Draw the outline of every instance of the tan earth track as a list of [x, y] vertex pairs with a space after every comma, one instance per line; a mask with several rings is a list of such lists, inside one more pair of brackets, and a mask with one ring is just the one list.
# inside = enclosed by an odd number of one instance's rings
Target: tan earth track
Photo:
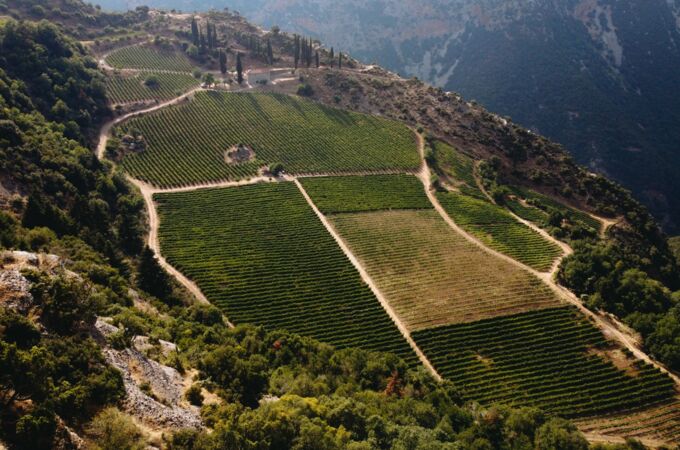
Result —
[[417, 355], [422, 363], [438, 381], [442, 381], [442, 378], [424, 353], [418, 346], [411, 336], [408, 329], [391, 306], [385, 297], [356, 256], [352, 252], [347, 244], [323, 213], [318, 208], [313, 201], [297, 178], [294, 178], [294, 182], [309, 205], [330, 234], [359, 273], [363, 281], [367, 284], [378, 300], [383, 308], [395, 324], [405, 339]]

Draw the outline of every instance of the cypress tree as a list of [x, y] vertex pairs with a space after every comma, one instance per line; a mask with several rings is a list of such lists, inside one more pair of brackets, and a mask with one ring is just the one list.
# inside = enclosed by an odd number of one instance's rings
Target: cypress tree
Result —
[[211, 29], [211, 25], [209, 21], [206, 24], [207, 42], [208, 48], [211, 49], [213, 48], [212, 33]]
[[219, 56], [220, 71], [224, 77], [225, 73], [226, 75], [227, 69], [227, 56], [225, 51], [220, 49]]
[[339, 69], [342, 69], [343, 56], [341, 52], [339, 52], [339, 61], [338, 65]]
[[330, 54], [330, 64], [331, 70], [334, 66], [335, 58], [334, 49], [335, 48], [331, 47]]
[[191, 27], [192, 37], [193, 42], [195, 46], [199, 46], [199, 32], [198, 25], [195, 19], [195, 17], [192, 17]]
[[268, 63], [269, 65], [273, 65], [273, 58], [274, 60], [273, 54], [273, 50], [272, 46], [271, 41], [269, 38], [267, 41], [267, 55]]
[[239, 52], [237, 55], [236, 67], [237, 75], [237, 82], [242, 85], [243, 79], [243, 70], [241, 53]]
[[298, 67], [299, 60], [300, 56], [300, 37], [296, 34], [294, 37], [294, 66], [296, 70]]
[[204, 52], [206, 48], [206, 40], [202, 30], [199, 27], [199, 34], [200, 48], [202, 52]]
[[315, 58], [316, 68], [318, 69], [320, 67], [319, 54], [318, 49], [315, 54]]

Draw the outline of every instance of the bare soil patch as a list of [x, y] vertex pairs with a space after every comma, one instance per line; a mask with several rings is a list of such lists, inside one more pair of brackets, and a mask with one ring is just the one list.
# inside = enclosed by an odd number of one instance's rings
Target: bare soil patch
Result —
[[253, 149], [243, 144], [237, 144], [239, 145], [233, 146], [226, 151], [224, 156], [226, 164], [236, 165], [251, 161], [255, 159], [255, 153]]

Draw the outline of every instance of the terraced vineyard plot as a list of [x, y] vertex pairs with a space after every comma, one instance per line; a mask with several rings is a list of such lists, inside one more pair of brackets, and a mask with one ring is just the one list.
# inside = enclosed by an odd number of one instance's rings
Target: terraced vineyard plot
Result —
[[412, 175], [376, 175], [372, 176], [318, 177], [310, 178], [304, 178], [300, 180], [304, 187], [319, 209], [326, 214], [380, 210], [401, 209], [432, 209], [432, 205], [427, 197], [422, 184], [418, 178]]
[[474, 163], [473, 159], [463, 154], [453, 147], [441, 141], [435, 141], [432, 146], [432, 150], [435, 156], [439, 170], [442, 170], [448, 177], [453, 179], [456, 188], [463, 194], [482, 199], [487, 199], [477, 185], [474, 174]]
[[191, 72], [194, 68], [186, 56], [177, 51], [170, 50], [164, 51], [152, 48], [141, 46], [132, 46], [122, 48], [113, 52], [106, 57], [106, 62], [113, 67], [119, 69], [160, 70], [182, 72]]
[[486, 201], [466, 196], [453, 192], [436, 194], [439, 202], [453, 220], [464, 229], [478, 238], [491, 248], [507, 255], [539, 271], [548, 271], [562, 252], [559, 246], [547, 240], [535, 231], [518, 221], [503, 208]]
[[543, 226], [547, 223], [550, 211], [561, 211], [567, 214], [572, 220], [581, 223], [584, 227], [589, 227], [599, 232], [603, 225], [600, 221], [586, 213], [558, 202], [549, 197], [528, 189], [513, 187], [512, 190], [518, 199], [511, 201], [508, 205], [513, 212], [524, 219], [529, 220]]
[[484, 252], [451, 229], [436, 212], [407, 210], [335, 215], [329, 218], [400, 317], [411, 330], [415, 330], [443, 324], [467, 322], [485, 318], [560, 305], [559, 301], [550, 289], [537, 278], [509, 263]]
[[[107, 80], [106, 87], [108, 95], [112, 102], [119, 104], [150, 100], [167, 100], [175, 97], [199, 85], [199, 81], [189, 74], [162, 73], [156, 74], [143, 73], [145, 74], [123, 75], [111, 75]], [[149, 76], [154, 76], [159, 83], [151, 85], [144, 84]]]
[[627, 438], [648, 439], [664, 442], [670, 444], [680, 442], [680, 401], [675, 400], [647, 408], [637, 408], [633, 411], [625, 413], [612, 415], [608, 417], [594, 417], [575, 422], [583, 432], [607, 436], [622, 436]]
[[270, 329], [282, 328], [341, 347], [355, 346], [371, 350], [391, 351], [414, 365], [418, 363], [416, 356], [370, 290], [306, 202], [293, 183], [275, 183], [224, 189], [212, 189], [155, 196], [161, 221], [159, 234], [162, 251], [170, 263], [194, 281], [211, 302], [223, 308], [233, 322], [261, 324]]
[[[143, 152], [130, 155], [124, 159], [123, 166], [132, 176], [162, 187], [187, 185], [205, 182], [239, 179], [255, 175], [263, 164], [281, 162], [288, 173], [309, 173], [365, 171], [393, 169], [413, 170], [420, 165], [414, 134], [404, 125], [394, 121], [330, 108], [312, 102], [283, 95], [198, 92], [192, 101], [130, 120], [126, 125], [141, 130], [149, 147]], [[255, 161], [235, 165], [225, 161], [225, 152], [238, 143], [251, 147], [255, 154]]]
[[646, 405], [672, 398], [674, 394], [674, 385], [671, 379], [652, 366], [636, 361], [627, 373], [596, 353], [607, 348], [607, 344], [601, 332], [570, 307], [531, 312], [470, 323], [429, 329], [413, 333], [413, 337], [442, 376], [453, 381], [467, 399], [473, 399], [485, 404], [500, 402], [521, 405], [534, 405], [552, 413], [566, 417], [585, 416]]

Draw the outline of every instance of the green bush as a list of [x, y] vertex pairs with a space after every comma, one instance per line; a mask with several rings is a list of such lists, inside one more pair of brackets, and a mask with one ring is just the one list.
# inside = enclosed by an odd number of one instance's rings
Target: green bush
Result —
[[87, 428], [86, 435], [95, 443], [97, 448], [103, 450], [143, 450], [146, 446], [146, 440], [143, 433], [135, 424], [130, 417], [124, 414], [114, 407], [103, 409], [92, 421]]

